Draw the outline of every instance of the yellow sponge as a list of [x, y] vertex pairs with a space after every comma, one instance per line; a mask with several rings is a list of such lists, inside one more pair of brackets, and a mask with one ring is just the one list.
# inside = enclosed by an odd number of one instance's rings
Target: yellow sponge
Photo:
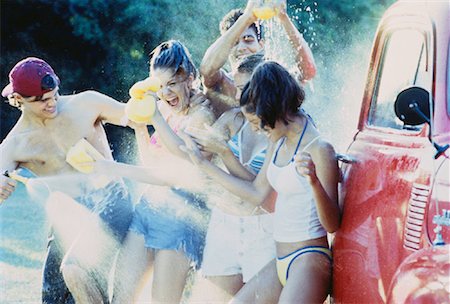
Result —
[[103, 155], [98, 152], [86, 139], [83, 138], [77, 142], [68, 152], [66, 156], [66, 161], [73, 167], [77, 170], [83, 173], [92, 173], [93, 169], [93, 166], [84, 164], [82, 163], [90, 162], [94, 162], [95, 160], [99, 160], [104, 159]]
[[149, 95], [145, 95], [143, 99], [132, 98], [127, 102], [125, 110], [126, 115], [128, 119], [137, 123], [151, 124], [152, 118], [156, 108], [156, 100], [153, 96]]
[[145, 94], [149, 91], [156, 92], [160, 89], [161, 84], [159, 79], [155, 77], [149, 77], [141, 81], [136, 82], [130, 89], [129, 91], [129, 95], [133, 98], [138, 99], [143, 99]]

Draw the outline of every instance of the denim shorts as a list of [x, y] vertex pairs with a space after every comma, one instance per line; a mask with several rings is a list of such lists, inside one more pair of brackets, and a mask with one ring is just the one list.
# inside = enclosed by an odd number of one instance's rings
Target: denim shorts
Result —
[[131, 231], [144, 236], [146, 248], [155, 249], [182, 250], [192, 262], [194, 267], [198, 268], [201, 263], [206, 233], [206, 228], [209, 217], [209, 210], [206, 206], [203, 199], [189, 192], [179, 189], [172, 188], [167, 192], [172, 202], [160, 205], [152, 203], [150, 198], [143, 197], [139, 203], [135, 206], [135, 212], [133, 220], [130, 227]]
[[98, 214], [119, 242], [123, 242], [133, 217], [133, 209], [134, 209], [130, 194], [122, 180], [109, 183], [105, 186], [93, 191], [91, 191], [80, 197], [75, 199], [82, 205], [85, 206], [94, 213]]

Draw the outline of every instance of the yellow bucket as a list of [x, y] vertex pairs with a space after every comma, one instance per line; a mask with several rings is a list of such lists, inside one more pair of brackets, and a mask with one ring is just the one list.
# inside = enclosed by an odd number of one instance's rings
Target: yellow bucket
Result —
[[266, 20], [271, 18], [275, 16], [276, 14], [276, 13], [275, 9], [267, 6], [265, 6], [263, 7], [254, 8], [253, 10], [253, 14], [259, 19], [262, 20]]

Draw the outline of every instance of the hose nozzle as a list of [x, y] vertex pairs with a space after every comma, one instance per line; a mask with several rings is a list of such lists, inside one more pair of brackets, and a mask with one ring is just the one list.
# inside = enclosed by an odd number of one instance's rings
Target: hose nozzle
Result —
[[16, 171], [18, 170], [15, 170], [11, 172], [7, 171], [4, 172], [4, 175], [10, 178], [20, 182], [24, 184], [25, 186], [28, 183], [29, 179], [28, 177], [25, 177], [21, 175]]

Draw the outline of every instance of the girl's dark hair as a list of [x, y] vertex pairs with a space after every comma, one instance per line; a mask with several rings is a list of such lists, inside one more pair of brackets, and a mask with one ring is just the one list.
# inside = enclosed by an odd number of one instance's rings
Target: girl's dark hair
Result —
[[289, 116], [297, 115], [300, 107], [304, 101], [305, 95], [304, 91], [292, 75], [278, 63], [271, 61], [266, 61], [258, 66], [253, 73], [251, 80], [246, 85], [243, 90], [240, 100], [240, 104], [247, 112], [256, 114], [261, 120], [261, 128], [267, 125], [274, 129], [276, 121], [282, 121], [287, 125], [289, 121]]
[[196, 79], [197, 75], [197, 71], [194, 65], [189, 52], [185, 46], [179, 41], [175, 40], [170, 40], [162, 43], [153, 50], [150, 54], [150, 71], [160, 68], [169, 68], [174, 70], [176, 74], [183, 74], [188, 75], [192, 74]]

